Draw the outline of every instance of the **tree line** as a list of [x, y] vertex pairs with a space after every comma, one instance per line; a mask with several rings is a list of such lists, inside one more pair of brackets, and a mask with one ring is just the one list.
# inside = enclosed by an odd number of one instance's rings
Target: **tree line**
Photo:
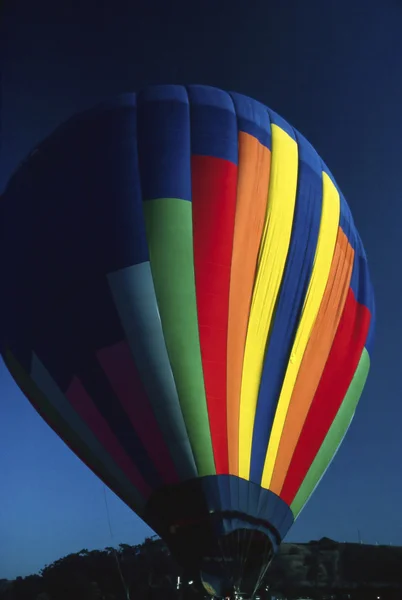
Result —
[[[44, 567], [38, 574], [25, 577], [18, 577], [12, 582], [0, 580], [0, 600], [185, 600], [203, 600], [204, 594], [184, 579], [184, 575], [162, 540], [155, 536], [137, 545], [120, 544], [118, 548], [109, 547], [102, 550], [83, 550], [68, 555]], [[400, 570], [402, 549], [338, 543], [326, 539], [309, 544], [283, 544], [279, 555], [275, 558], [266, 575], [263, 585], [265, 600], [272, 597], [295, 598], [306, 597], [316, 599], [363, 600], [400, 600], [402, 596], [402, 574]], [[184, 586], [177, 590], [178, 576]]]

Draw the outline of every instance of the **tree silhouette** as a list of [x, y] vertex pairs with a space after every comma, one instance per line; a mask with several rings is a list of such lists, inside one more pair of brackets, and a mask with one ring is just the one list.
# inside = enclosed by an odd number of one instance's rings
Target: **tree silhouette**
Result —
[[[142, 544], [132, 546], [123, 543], [117, 548], [108, 547], [103, 550], [83, 550], [68, 555], [43, 568], [40, 574], [17, 578], [14, 582], [0, 581], [0, 600], [128, 600], [201, 600], [205, 595], [195, 586], [189, 585], [183, 577], [183, 573], [173, 559], [163, 541], [156, 537], [146, 539]], [[311, 597], [319, 598], [330, 597], [343, 598], [373, 600], [380, 596], [382, 600], [394, 600], [402, 598], [402, 575], [400, 569], [402, 549], [348, 544], [337, 544], [332, 542], [333, 548], [327, 542], [325, 548], [320, 543], [308, 544], [284, 544], [279, 555], [275, 558], [261, 586], [261, 599], [270, 598], [271, 591], [277, 594], [282, 593], [286, 598]], [[177, 593], [176, 584], [178, 574], [182, 577], [185, 586]], [[324, 565], [325, 560], [339, 566], [336, 573]]]

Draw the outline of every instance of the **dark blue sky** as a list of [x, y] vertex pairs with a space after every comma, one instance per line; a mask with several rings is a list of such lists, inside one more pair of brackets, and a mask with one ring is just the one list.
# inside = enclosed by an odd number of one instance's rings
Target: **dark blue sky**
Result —
[[[377, 302], [377, 334], [371, 374], [351, 430], [321, 485], [291, 531], [288, 540], [306, 541], [326, 535], [338, 540], [356, 541], [358, 527], [365, 542], [402, 544], [401, 405], [400, 381], [402, 368], [399, 342], [402, 338], [401, 280], [402, 250], [401, 226], [402, 208], [402, 4], [389, 0], [319, 0], [189, 1], [84, 2], [6, 1], [0, 34], [3, 56], [2, 154], [0, 164], [0, 191], [17, 164], [38, 141], [73, 113], [114, 94], [137, 89], [151, 83], [204, 83], [245, 93], [271, 106], [302, 132], [313, 144], [328, 164], [348, 200], [368, 254]], [[114, 537], [109, 534], [102, 485], [42, 421], [0, 364], [0, 578], [28, 574], [70, 552], [116, 544], [140, 542], [149, 530], [111, 492], [107, 492]]]

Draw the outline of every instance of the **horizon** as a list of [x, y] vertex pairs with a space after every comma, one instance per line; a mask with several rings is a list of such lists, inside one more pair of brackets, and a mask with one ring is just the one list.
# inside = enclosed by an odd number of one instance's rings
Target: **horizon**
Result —
[[[280, 556], [280, 549], [284, 546], [292, 545], [299, 546], [319, 545], [321, 542], [326, 541], [339, 545], [351, 545], [364, 546], [376, 548], [385, 547], [391, 547], [397, 549], [402, 549], [402, 545], [394, 545], [391, 543], [387, 544], [371, 543], [366, 543], [363, 541], [358, 542], [344, 541], [338, 541], [325, 536], [318, 540], [311, 540], [307, 542], [287, 541], [282, 542], [279, 548], [277, 556]], [[104, 552], [109, 548], [114, 548], [118, 550], [120, 545], [125, 545], [123, 542], [114, 546], [107, 546], [103, 548], [94, 548], [90, 550], [87, 548], [81, 548], [81, 549], [56, 558], [53, 562], [48, 565], [45, 565], [37, 572], [24, 575], [18, 575], [12, 579], [0, 577], [0, 581], [14, 581], [21, 576], [23, 578], [37, 575], [41, 576], [41, 570], [50, 565], [71, 555], [78, 554], [84, 550], [89, 552], [96, 551]], [[143, 544], [147, 538], [143, 538], [145, 539], [137, 544], [126, 544], [131, 547]], [[149, 537], [156, 537], [159, 539], [163, 539], [155, 534]]]

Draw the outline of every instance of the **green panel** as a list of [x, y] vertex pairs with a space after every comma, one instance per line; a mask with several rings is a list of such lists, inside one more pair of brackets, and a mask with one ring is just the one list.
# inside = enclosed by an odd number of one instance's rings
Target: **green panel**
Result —
[[115, 479], [105, 468], [103, 464], [96, 458], [83, 441], [73, 430], [62, 417], [49, 400], [41, 391], [9, 350], [7, 350], [4, 357], [6, 365], [22, 392], [28, 399], [32, 399], [33, 406], [42, 417], [68, 447], [95, 472], [110, 489], [115, 493], [129, 506], [139, 514], [138, 505], [131, 497], [131, 493], [127, 490], [122, 491], [122, 486]]
[[355, 374], [345, 397], [323, 443], [312, 464], [297, 494], [290, 507], [295, 517], [298, 515], [324, 474], [343, 439], [353, 418], [357, 405], [363, 391], [367, 378], [370, 366], [370, 358], [366, 349], [364, 348]]
[[143, 202], [151, 267], [164, 336], [169, 357], [190, 442], [193, 452], [199, 476], [216, 474], [213, 454], [204, 383], [201, 356], [198, 324], [193, 256], [192, 206], [190, 201], [172, 198], [163, 198]]

